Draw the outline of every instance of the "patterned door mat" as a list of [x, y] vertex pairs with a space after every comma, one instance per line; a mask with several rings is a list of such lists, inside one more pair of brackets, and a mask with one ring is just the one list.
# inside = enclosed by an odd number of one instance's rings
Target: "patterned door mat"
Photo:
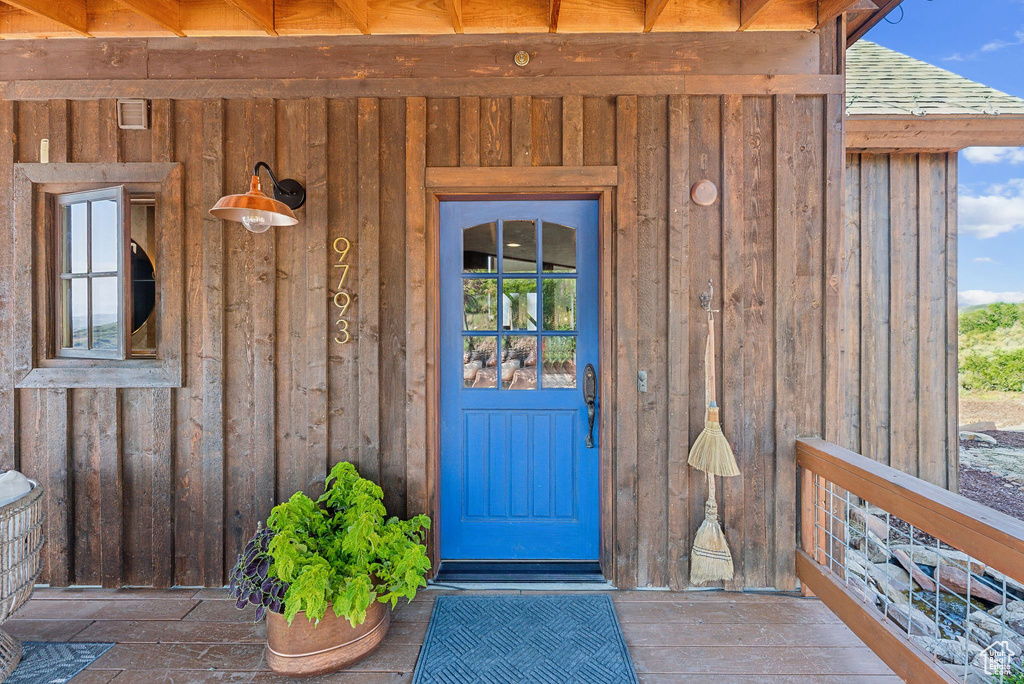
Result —
[[113, 643], [85, 643], [23, 642], [23, 653], [22, 658], [16, 669], [6, 681], [6, 684], [64, 684], [91, 664], [114, 645]]
[[437, 597], [412, 684], [508, 684], [519, 683], [542, 684], [556, 683], [617, 684], [638, 683], [637, 677], [610, 597], [606, 595], [553, 595], [549, 596], [443, 596]]

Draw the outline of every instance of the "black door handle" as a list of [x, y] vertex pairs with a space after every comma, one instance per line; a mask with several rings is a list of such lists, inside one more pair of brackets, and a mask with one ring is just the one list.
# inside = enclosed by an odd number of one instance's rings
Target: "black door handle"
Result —
[[593, 432], [596, 414], [597, 386], [597, 379], [596, 372], [592, 364], [588, 364], [584, 370], [583, 383], [583, 393], [585, 402], [587, 406], [588, 420], [588, 432], [585, 443], [587, 448], [594, 448]]

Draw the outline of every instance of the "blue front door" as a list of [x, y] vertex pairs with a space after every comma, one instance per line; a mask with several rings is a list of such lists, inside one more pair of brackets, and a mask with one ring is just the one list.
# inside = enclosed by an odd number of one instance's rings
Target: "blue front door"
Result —
[[589, 363], [598, 371], [598, 200], [544, 200], [536, 201], [445, 201], [440, 204], [441, 334], [441, 559], [597, 560], [599, 545], [597, 424], [592, 448], [587, 448], [588, 413], [584, 395], [584, 372]]

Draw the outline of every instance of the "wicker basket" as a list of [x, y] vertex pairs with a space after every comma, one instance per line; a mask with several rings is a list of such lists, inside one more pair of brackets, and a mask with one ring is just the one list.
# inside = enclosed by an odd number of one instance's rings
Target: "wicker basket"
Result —
[[[28, 494], [0, 508], [0, 624], [6, 622], [28, 599], [32, 592], [40, 567], [40, 552], [43, 545], [42, 525], [44, 518], [42, 487], [32, 481], [33, 488]], [[6, 680], [20, 662], [22, 652], [21, 643], [0, 629], [0, 682]]]

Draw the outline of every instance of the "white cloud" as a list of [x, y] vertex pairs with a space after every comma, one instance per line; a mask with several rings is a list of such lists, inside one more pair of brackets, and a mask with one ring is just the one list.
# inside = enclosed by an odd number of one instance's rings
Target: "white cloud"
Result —
[[974, 164], [988, 164], [999, 163], [1024, 164], [1024, 148], [1018, 147], [969, 147], [964, 150], [964, 155], [967, 160]]
[[1024, 179], [1013, 179], [1005, 184], [993, 185], [983, 194], [974, 194], [969, 191], [962, 194], [959, 199], [959, 231], [983, 239], [990, 238], [1024, 227]]
[[974, 263], [985, 263], [989, 264], [998, 265], [1001, 263], [990, 257], [977, 257], [971, 260]]
[[963, 306], [980, 305], [989, 304], [997, 302], [1020, 303], [1024, 303], [1024, 292], [994, 292], [983, 290], [966, 290], [959, 293], [959, 304]]
[[1014, 40], [1009, 41], [998, 39], [990, 42], [982, 46], [981, 50], [984, 52], [990, 52], [999, 50], [1008, 47], [1024, 44], [1024, 31], [1014, 31]]
[[963, 62], [966, 58], [958, 52], [949, 56], [941, 58], [944, 61]]

